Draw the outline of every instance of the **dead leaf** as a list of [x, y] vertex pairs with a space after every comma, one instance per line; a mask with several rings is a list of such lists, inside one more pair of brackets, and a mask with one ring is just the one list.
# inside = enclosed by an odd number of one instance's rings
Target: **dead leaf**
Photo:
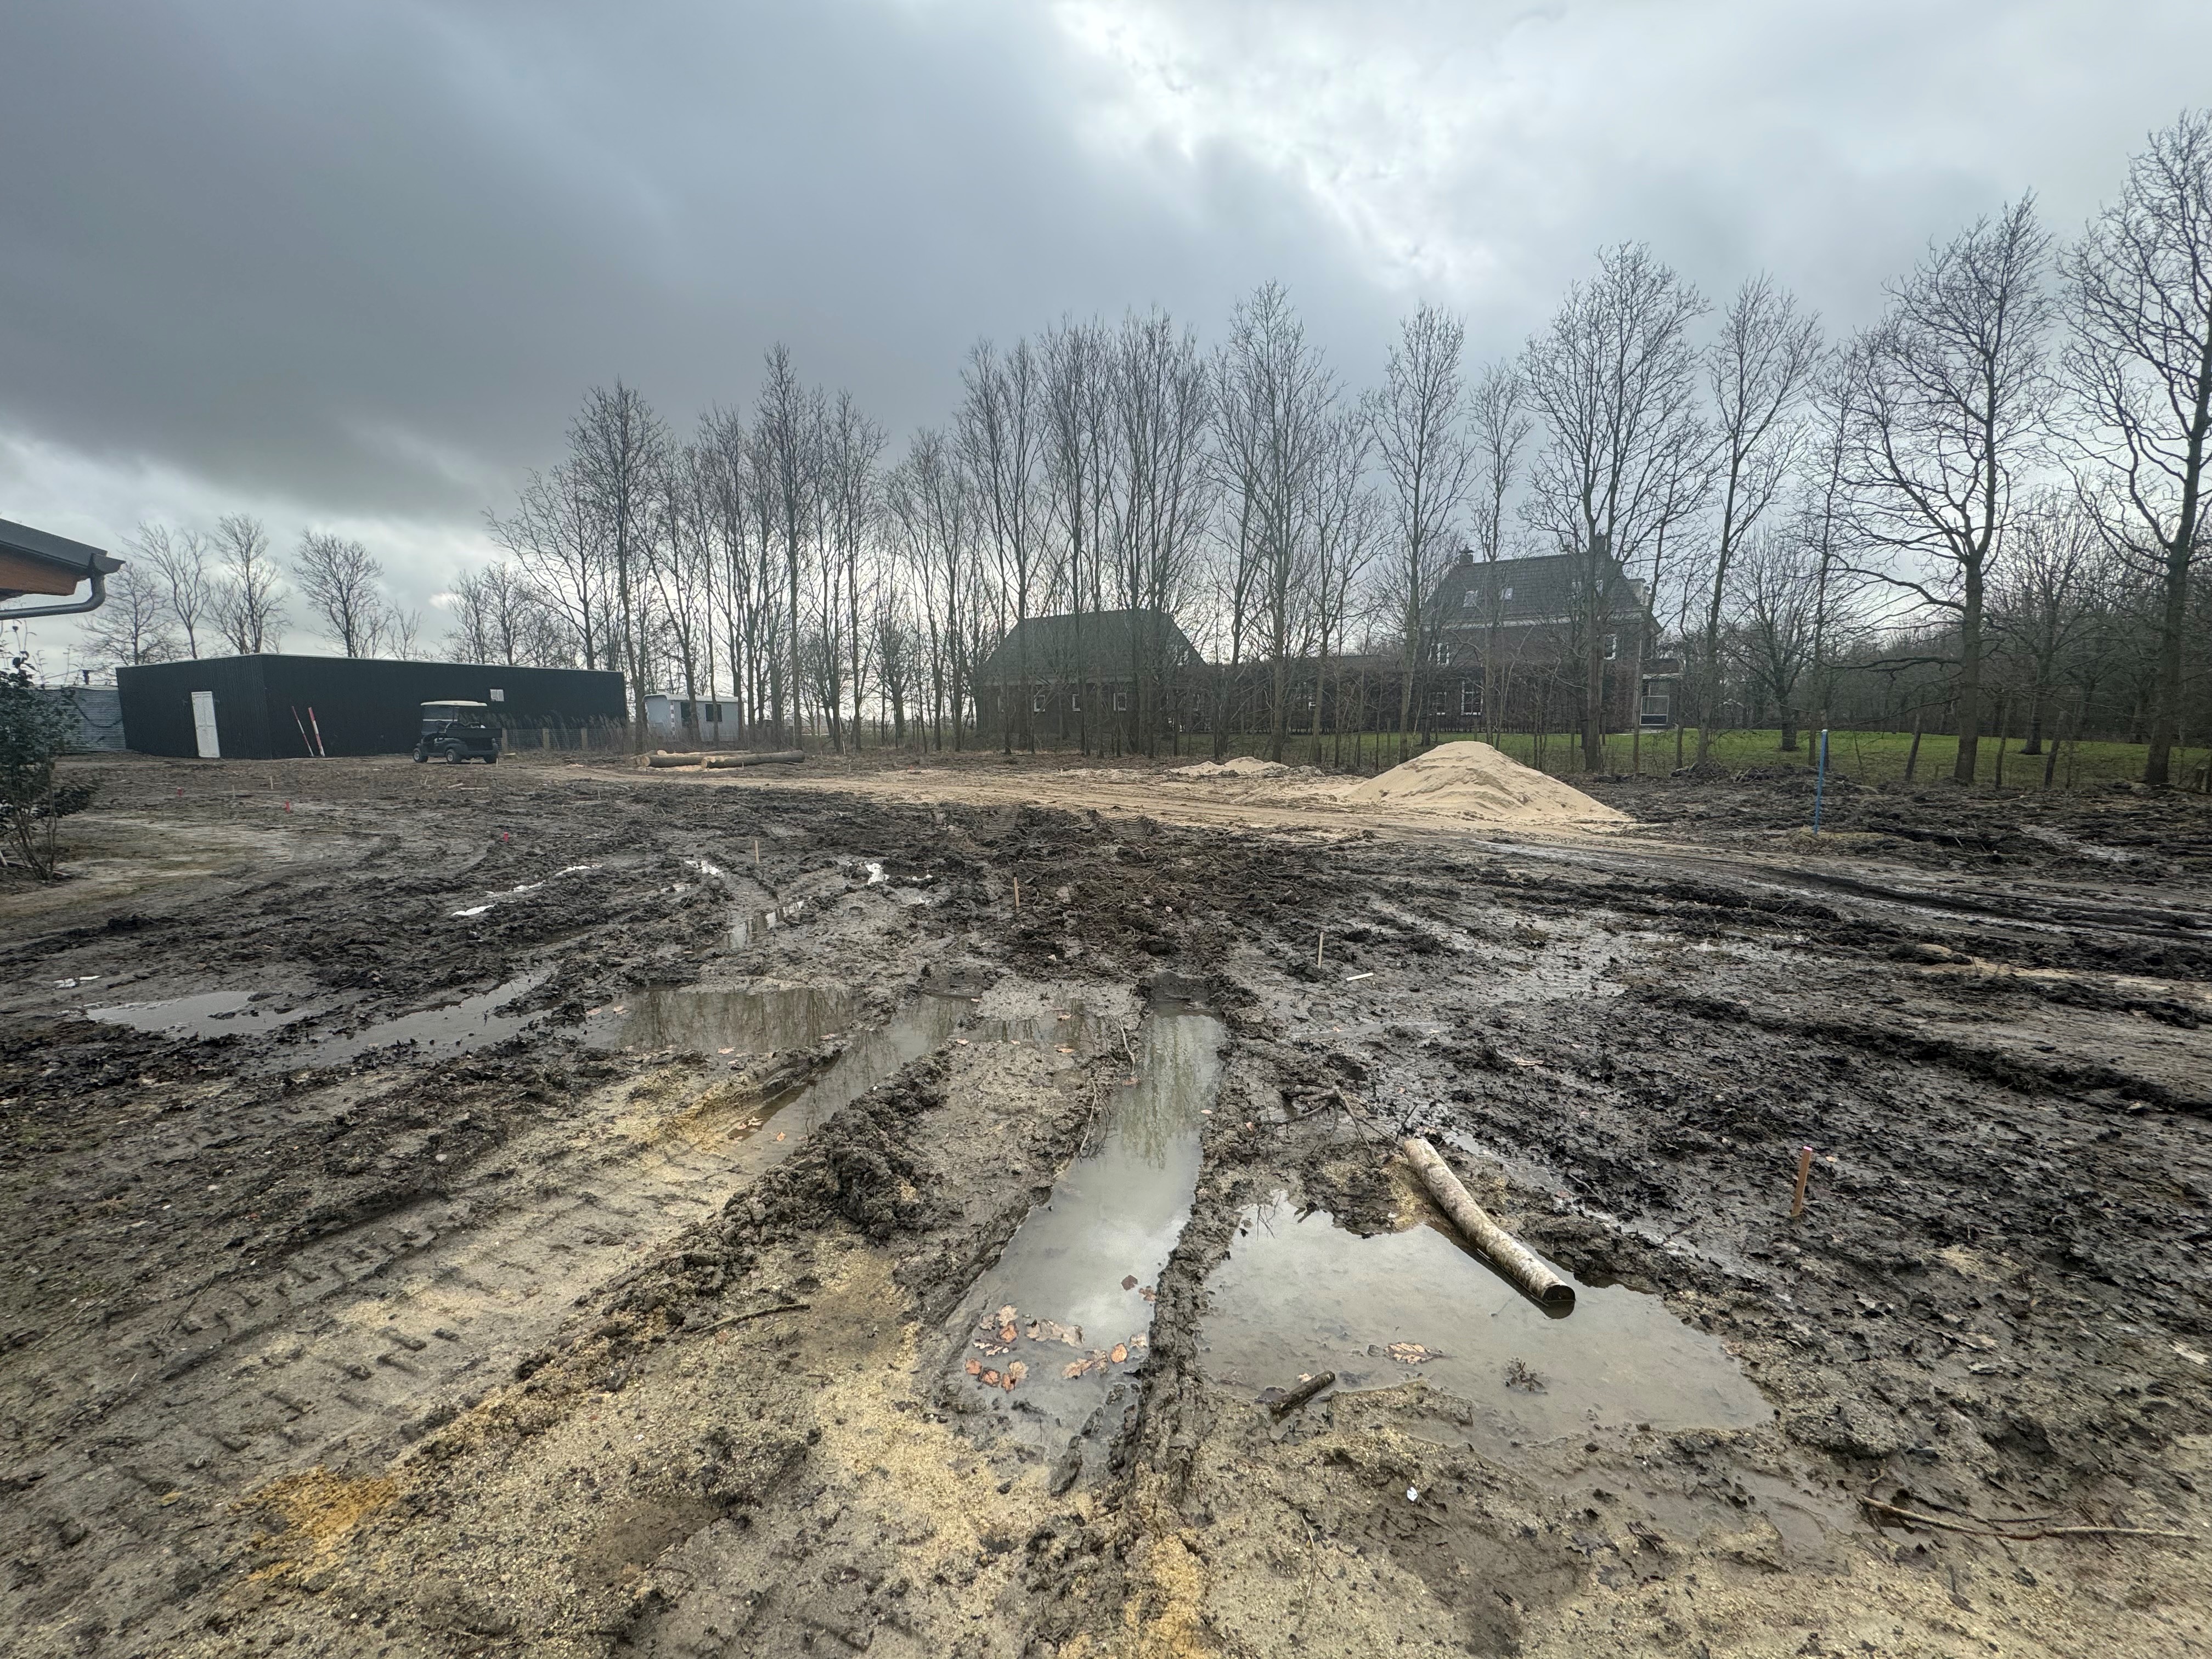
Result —
[[1031, 1341], [1056, 1341], [1073, 1347], [1080, 1347], [1084, 1337], [1080, 1327], [1064, 1325], [1054, 1321], [1043, 1319], [1033, 1319], [1029, 1325], [1027, 1334]]
[[1025, 1362], [1017, 1360], [1007, 1368], [1006, 1387], [1011, 1389], [1027, 1376], [1027, 1368]]
[[1438, 1353], [1418, 1344], [1395, 1343], [1386, 1346], [1385, 1352], [1395, 1363], [1404, 1364], [1416, 1364], [1441, 1357]]
[[1008, 1323], [1000, 1328], [997, 1334], [1001, 1344], [1010, 1345], [1017, 1340], [1018, 1333], [1016, 1327]]
[[1127, 1291], [1136, 1288], [1139, 1282], [1135, 1275], [1127, 1275], [1121, 1281], [1121, 1288]]
[[1158, 1295], [1156, 1286], [1139, 1286], [1138, 1293], [1148, 1303], [1156, 1303]]
[[1017, 1317], [1017, 1308], [1012, 1304], [1006, 1304], [1000, 1307], [997, 1312], [997, 1322], [1002, 1326], [1013, 1323]]
[[1057, 1051], [1064, 1054], [1072, 1054], [1075, 1050], [1070, 1046], [1060, 1046]]
[[1129, 1339], [1126, 1346], [1133, 1352], [1141, 1352], [1148, 1349], [1148, 1334], [1139, 1333]]
[[980, 1379], [986, 1387], [1000, 1387], [1001, 1381], [1001, 1373], [994, 1368], [986, 1368], [980, 1372]]
[[718, 1048], [718, 1054], [726, 1055], [733, 1052], [733, 1048]]
[[1125, 1344], [1116, 1344], [1110, 1352], [1109, 1357], [1112, 1362], [1118, 1364], [1125, 1362], [1128, 1356], [1128, 1349]]
[[965, 1370], [967, 1374], [972, 1376], [980, 1376], [982, 1368], [980, 1361], [971, 1358], [966, 1362]]
[[1068, 1379], [1077, 1378], [1084, 1375], [1088, 1367], [1087, 1361], [1077, 1360], [1066, 1364], [1062, 1371], [1063, 1377]]
[[783, 1142], [786, 1139], [786, 1133], [780, 1131], [775, 1138], [777, 1142]]

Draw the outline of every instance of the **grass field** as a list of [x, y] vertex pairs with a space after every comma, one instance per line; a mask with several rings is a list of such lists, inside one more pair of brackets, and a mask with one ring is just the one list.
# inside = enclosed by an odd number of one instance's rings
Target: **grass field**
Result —
[[[1833, 772], [1867, 783], [1902, 784], [1912, 734], [1835, 730], [1830, 736], [1830, 765]], [[2051, 786], [2057, 788], [2099, 787], [2112, 781], [2141, 779], [2148, 747], [2138, 743], [2083, 742], [2062, 744]], [[1715, 734], [1711, 757], [1730, 770], [1810, 765], [1816, 734], [1800, 732], [1797, 750], [1784, 753], [1778, 728], [1720, 731]], [[1931, 784], [1949, 780], [1956, 759], [1957, 738], [1929, 732], [1921, 740], [1914, 781]], [[2006, 789], [2040, 789], [2047, 757], [2023, 755], [2016, 738], [2005, 745], [2003, 783]], [[1571, 735], [1553, 732], [1544, 744], [1540, 769], [1564, 778], [1584, 775], [1579, 743]], [[1641, 746], [1640, 771], [1662, 775], [1675, 767], [1676, 732], [1646, 733]], [[1368, 732], [1361, 744], [1361, 771], [1372, 772], [1395, 762], [1399, 750], [1397, 734]], [[2176, 753], [2172, 770], [2175, 781], [2199, 787], [2209, 750], [2197, 745]], [[1525, 764], [1539, 764], [1534, 738], [1527, 732], [1506, 732], [1499, 738], [1502, 750]], [[1626, 774], [1632, 770], [1632, 738], [1618, 732], [1608, 738], [1606, 773]], [[1996, 782], [1998, 742], [1986, 736], [1979, 744], [1977, 784], [1992, 787]], [[1265, 756], [1266, 735], [1238, 733], [1227, 744], [1230, 754]], [[1313, 754], [1311, 736], [1293, 734], [1285, 757], [1291, 764], [1309, 764]], [[1211, 756], [1211, 738], [1199, 732], [1186, 744], [1194, 761]], [[1692, 727], [1682, 733], [1684, 762], [1694, 760], [1698, 733]], [[1334, 735], [1323, 735], [1322, 763], [1329, 764], [1336, 751]], [[1350, 769], [1351, 737], [1346, 735], [1344, 754]], [[1445, 734], [1444, 740], [1463, 740], [1468, 734]]]

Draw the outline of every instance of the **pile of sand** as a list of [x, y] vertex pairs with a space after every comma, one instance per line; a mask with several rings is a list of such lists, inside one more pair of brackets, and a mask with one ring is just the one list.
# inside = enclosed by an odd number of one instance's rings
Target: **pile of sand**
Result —
[[1170, 769], [1167, 775], [1176, 778], [1197, 780], [1262, 778], [1283, 774], [1292, 769], [1284, 764], [1266, 761], [1252, 757], [1236, 757], [1219, 763], [1204, 763]]
[[1556, 779], [1515, 762], [1488, 743], [1472, 740], [1449, 741], [1352, 789], [1340, 799], [1348, 805], [1374, 803], [1501, 824], [1617, 825], [1632, 821], [1625, 815]]

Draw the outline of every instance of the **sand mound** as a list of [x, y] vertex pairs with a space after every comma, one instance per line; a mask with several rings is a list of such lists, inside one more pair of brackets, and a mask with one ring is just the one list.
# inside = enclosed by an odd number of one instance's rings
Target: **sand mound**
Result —
[[1228, 778], [1249, 779], [1271, 776], [1288, 772], [1291, 769], [1282, 763], [1268, 762], [1252, 757], [1236, 757], [1219, 763], [1204, 763], [1170, 769], [1169, 776], [1198, 780]]
[[1510, 759], [1488, 743], [1472, 740], [1449, 741], [1357, 787], [1342, 797], [1347, 805], [1377, 803], [1503, 824], [1611, 825], [1630, 822], [1626, 816], [1558, 780]]

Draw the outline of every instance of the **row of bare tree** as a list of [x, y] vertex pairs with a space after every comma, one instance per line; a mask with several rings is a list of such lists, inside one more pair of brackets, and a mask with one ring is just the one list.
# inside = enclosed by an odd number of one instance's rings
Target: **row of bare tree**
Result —
[[[1888, 289], [1880, 319], [1840, 342], [1768, 276], [1746, 281], [1719, 311], [1644, 246], [1612, 248], [1518, 352], [1470, 365], [1461, 322], [1428, 305], [1407, 318], [1372, 388], [1348, 388], [1273, 283], [1239, 303], [1215, 348], [1160, 313], [1061, 323], [1036, 338], [970, 349], [951, 419], [888, 456], [886, 434], [849, 396], [809, 386], [778, 345], [750, 409], [715, 406], [678, 434], [626, 383], [592, 391], [570, 425], [567, 453], [489, 522], [505, 557], [459, 580], [453, 652], [468, 659], [620, 669], [638, 700], [665, 689], [721, 734], [782, 744], [811, 731], [841, 750], [879, 726], [894, 743], [1033, 744], [1042, 687], [1069, 682], [1077, 744], [1148, 750], [1190, 721], [1264, 732], [1271, 756], [1343, 710], [1347, 657], [1358, 662], [1360, 720], [1406, 742], [1431, 710], [1425, 684], [1480, 661], [1481, 710], [1498, 720], [1509, 674], [1541, 672], [1595, 769], [1622, 684], [1669, 647], [1684, 660], [1669, 718], [1695, 720], [1699, 758], [1731, 708], [1820, 714], [1863, 682], [1922, 685], [1959, 732], [1959, 777], [1972, 778], [1995, 673], [2045, 715], [2091, 702], [2067, 676], [2100, 617], [2132, 616], [2137, 681], [2149, 781], [2165, 782], [2204, 644], [2191, 607], [2212, 412], [2212, 115], [2191, 112], [2152, 137], [2118, 198], [2060, 246], [2025, 198], [1935, 246]], [[149, 529], [118, 628], [137, 605], [193, 652], [210, 628], [235, 650], [263, 648], [281, 616], [280, 586], [258, 525], [229, 518], [208, 539]], [[406, 634], [359, 544], [308, 536], [293, 574], [319, 625], [350, 652], [389, 647]], [[1485, 563], [1534, 554], [1563, 560], [1569, 598], [1536, 666], [1491, 582], [1487, 611], [1442, 616], [1437, 588], [1463, 549]], [[1055, 616], [1054, 660], [1032, 661], [1030, 618]], [[1176, 643], [1186, 633], [1213, 667], [1194, 673]], [[1172, 617], [1179, 629], [1132, 625], [1115, 613]], [[1009, 641], [988, 687], [978, 670]]]
[[278, 650], [295, 588], [318, 633], [340, 645], [346, 656], [410, 655], [417, 647], [422, 617], [387, 597], [381, 564], [359, 540], [313, 529], [303, 533], [288, 574], [280, 565], [262, 522], [245, 514], [222, 516], [210, 532], [150, 522], [140, 526], [110, 586], [107, 601], [92, 617], [88, 637], [94, 653], [107, 664], [128, 665], [203, 656], [217, 648], [245, 655]]

